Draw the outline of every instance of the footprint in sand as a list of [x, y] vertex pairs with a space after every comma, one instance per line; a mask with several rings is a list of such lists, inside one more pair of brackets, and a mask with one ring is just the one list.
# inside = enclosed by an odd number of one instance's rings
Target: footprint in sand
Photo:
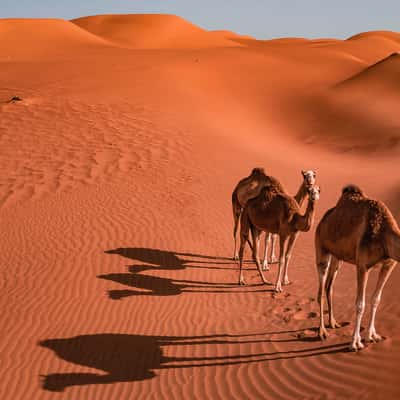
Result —
[[297, 320], [301, 320], [312, 319], [317, 317], [317, 313], [315, 312], [309, 312], [301, 309], [293, 315], [293, 319]]

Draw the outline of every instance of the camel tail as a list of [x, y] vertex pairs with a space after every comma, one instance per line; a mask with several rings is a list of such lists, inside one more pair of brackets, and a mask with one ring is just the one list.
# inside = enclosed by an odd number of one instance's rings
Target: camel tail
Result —
[[253, 225], [252, 224], [245, 207], [241, 214], [240, 223], [240, 230], [241, 240], [245, 240], [249, 246], [251, 250], [253, 250], [253, 246], [249, 238], [250, 232], [252, 232]]
[[245, 207], [242, 212], [240, 218], [240, 233], [241, 237], [247, 241], [248, 239], [251, 226], [251, 224], [247, 211], [246, 207]]
[[233, 259], [237, 259], [238, 256], [237, 251], [237, 232], [238, 230], [240, 217], [242, 212], [242, 208], [239, 202], [236, 189], [235, 189], [232, 194], [232, 207], [234, 223], [233, 231], [234, 243], [234, 254]]
[[235, 219], [240, 217], [242, 207], [241, 206], [238, 199], [236, 189], [232, 194], [232, 207], [233, 215]]
[[386, 235], [386, 244], [388, 256], [392, 259], [398, 261], [399, 263], [400, 259], [400, 231], [396, 229], [390, 229], [388, 233]]

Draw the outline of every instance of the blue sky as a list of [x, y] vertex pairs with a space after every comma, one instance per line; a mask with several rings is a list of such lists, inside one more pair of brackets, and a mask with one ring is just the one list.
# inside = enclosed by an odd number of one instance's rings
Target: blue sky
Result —
[[81, 16], [112, 13], [160, 13], [177, 14], [206, 29], [228, 29], [243, 34], [249, 34], [262, 39], [277, 37], [299, 36], [304, 37], [331, 37], [344, 38], [363, 31], [374, 30], [389, 30], [400, 31], [400, 0], [279, 0], [171, 0], [144, 0], [140, 1], [118, 0], [93, 0], [85, 2], [81, 0], [66, 0], [62, 1], [48, 0], [0, 0], [0, 18], [20, 17], [35, 18], [60, 18], [69, 19]]

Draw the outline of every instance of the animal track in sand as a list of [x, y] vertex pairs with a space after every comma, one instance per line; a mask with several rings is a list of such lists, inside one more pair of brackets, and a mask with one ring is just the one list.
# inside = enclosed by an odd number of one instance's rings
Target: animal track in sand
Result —
[[293, 299], [288, 300], [290, 296], [289, 297], [289, 293], [284, 299], [274, 299], [280, 301], [281, 300], [282, 304], [274, 307], [271, 311], [278, 319], [282, 320], [286, 323], [292, 320], [300, 321], [312, 319], [317, 317], [317, 313], [311, 310], [312, 306], [315, 301], [315, 299], [311, 297], [305, 299], [301, 299], [297, 300]]

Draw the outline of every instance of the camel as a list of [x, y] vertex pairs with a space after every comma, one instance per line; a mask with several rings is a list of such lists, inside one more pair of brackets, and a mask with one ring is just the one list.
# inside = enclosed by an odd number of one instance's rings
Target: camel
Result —
[[364, 346], [361, 340], [360, 330], [361, 322], [365, 307], [365, 295], [369, 272], [373, 267], [381, 265], [379, 276], [371, 304], [371, 314], [366, 337], [366, 342], [376, 342], [382, 339], [377, 333], [375, 327], [375, 321], [376, 313], [384, 286], [400, 257], [400, 230], [392, 214], [383, 202], [371, 199], [365, 195], [361, 189], [353, 184], [344, 187], [336, 206], [326, 212], [317, 227], [315, 238], [316, 261], [319, 278], [318, 298], [320, 309], [320, 319], [319, 336], [322, 340], [327, 338], [328, 333], [325, 327], [323, 314], [324, 304], [323, 297], [324, 291], [327, 299], [329, 315], [329, 327], [334, 328], [340, 327], [333, 316], [333, 286], [340, 264], [344, 261], [356, 265], [357, 273], [356, 318], [350, 349], [354, 351], [361, 350]]
[[[303, 180], [294, 198], [298, 204], [300, 209], [304, 201], [307, 196], [309, 188], [315, 185], [316, 179], [316, 172], [312, 170], [303, 170], [301, 171], [303, 178]], [[268, 271], [269, 269], [268, 260], [267, 255], [270, 241], [272, 236], [271, 260], [271, 264], [278, 261], [275, 256], [275, 245], [278, 234], [266, 233], [263, 262], [263, 270]]]
[[[263, 187], [269, 184], [273, 181], [280, 191], [284, 191], [283, 187], [280, 184], [275, 178], [266, 175], [263, 168], [254, 168], [249, 176], [242, 179], [236, 186], [232, 194], [232, 205], [234, 221], [234, 229], [233, 233], [234, 237], [234, 254], [233, 259], [238, 260], [237, 247], [237, 233], [241, 212], [249, 199], [257, 197], [260, 193]], [[303, 202], [307, 195], [307, 189], [315, 184], [316, 172], [311, 170], [301, 171], [303, 178], [303, 180], [294, 198], [301, 208]], [[269, 270], [267, 254], [272, 237], [271, 256], [271, 262], [273, 263], [277, 261], [275, 254], [276, 242], [277, 236], [270, 233], [268, 233], [265, 238], [265, 242], [263, 262], [263, 270]]]
[[320, 190], [319, 186], [312, 186], [307, 189], [308, 199], [307, 209], [303, 215], [299, 213], [300, 209], [298, 202], [291, 196], [280, 190], [280, 188], [271, 184], [263, 188], [259, 196], [248, 201], [243, 211], [241, 219], [241, 224], [239, 258], [240, 267], [239, 274], [239, 285], [245, 284], [242, 269], [245, 244], [248, 239], [249, 230], [251, 230], [253, 239], [253, 257], [257, 265], [261, 278], [264, 283], [268, 283], [265, 279], [262, 270], [259, 258], [259, 251], [260, 235], [262, 231], [277, 234], [280, 242], [279, 269], [275, 289], [276, 292], [282, 292], [282, 278], [284, 277], [283, 284], [289, 284], [288, 273], [288, 267], [293, 247], [299, 232], [308, 232], [312, 225], [315, 211], [315, 202], [319, 200]]

